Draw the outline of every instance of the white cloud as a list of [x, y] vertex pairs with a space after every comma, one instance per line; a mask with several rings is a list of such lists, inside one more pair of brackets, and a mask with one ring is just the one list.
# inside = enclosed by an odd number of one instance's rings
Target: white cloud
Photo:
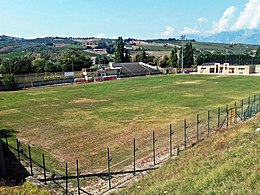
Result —
[[246, 29], [255, 29], [260, 27], [260, 0], [249, 0], [247, 4], [246, 3], [245, 8], [240, 14], [240, 15], [232, 28], [233, 30]]
[[112, 39], [118, 39], [119, 36], [118, 35], [114, 35], [113, 34]]
[[217, 33], [225, 31], [230, 30], [230, 24], [232, 19], [233, 19], [235, 11], [236, 11], [236, 8], [234, 6], [230, 6], [232, 7], [227, 8], [224, 13], [223, 15], [218, 22], [213, 22], [213, 27], [212, 34]]
[[106, 37], [105, 33], [102, 32], [94, 36], [96, 38], [105, 38]]
[[166, 27], [165, 31], [158, 34], [155, 34], [155, 36], [160, 37], [168, 37], [172, 35], [173, 35], [174, 31], [174, 28], [170, 26], [166, 26]]
[[202, 23], [205, 22], [205, 23], [208, 22], [208, 19], [204, 17], [200, 17], [199, 19], [198, 17], [198, 21]]
[[196, 27], [194, 28], [184, 27], [183, 31], [180, 32], [180, 34], [189, 35], [193, 35], [201, 33], [200, 32]]

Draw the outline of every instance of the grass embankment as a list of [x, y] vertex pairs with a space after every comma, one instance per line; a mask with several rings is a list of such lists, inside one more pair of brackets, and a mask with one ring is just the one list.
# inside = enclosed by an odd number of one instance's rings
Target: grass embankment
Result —
[[255, 130], [260, 127], [260, 114], [257, 117], [252, 120], [231, 129], [226, 130], [225, 132], [215, 133], [194, 147], [183, 152], [174, 160], [169, 161], [167, 164], [145, 176], [139, 181], [128, 188], [118, 193], [119, 194], [260, 194], [260, 155], [260, 131]]
[[3, 195], [37, 195], [51, 195], [52, 193], [40, 187], [27, 182], [25, 182], [22, 186], [6, 187], [0, 187], [0, 194]]
[[[17, 137], [24, 143], [40, 149], [59, 161], [61, 164], [53, 163], [56, 168], [65, 167], [65, 160], [71, 169], [75, 169], [75, 160], [78, 159], [80, 166], [92, 171], [106, 167], [106, 148], [109, 147], [113, 158], [113, 164], [132, 156], [132, 142], [135, 137], [139, 151], [151, 145], [152, 130], [156, 130], [156, 137], [163, 133], [168, 135], [169, 123], [182, 125], [184, 118], [195, 122], [196, 113], [207, 113], [207, 109], [216, 109], [220, 106], [224, 107], [225, 105], [249, 96], [260, 93], [260, 77], [231, 76], [181, 75], [167, 75], [163, 76], [119, 80], [113, 82], [93, 83], [78, 85], [42, 88], [38, 88], [11, 92], [0, 92], [0, 128], [6, 128], [15, 129]], [[175, 129], [175, 136], [178, 131], [183, 132], [183, 128]], [[41, 164], [41, 152], [38, 158]], [[51, 161], [46, 158], [46, 165]], [[168, 141], [168, 137], [164, 140]]]

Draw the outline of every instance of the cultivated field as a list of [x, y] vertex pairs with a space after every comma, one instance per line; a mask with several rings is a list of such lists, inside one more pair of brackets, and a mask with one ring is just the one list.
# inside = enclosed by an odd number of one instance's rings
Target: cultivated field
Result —
[[[258, 45], [242, 44], [238, 44], [234, 45], [218, 43], [197, 42], [192, 42], [193, 47], [201, 51], [206, 51], [204, 50], [215, 52], [219, 52], [225, 54], [229, 53], [238, 54], [247, 54], [251, 52], [256, 50], [259, 46]], [[152, 55], [158, 56], [159, 55], [169, 55], [170, 52], [175, 45], [178, 49], [182, 46], [182, 42], [180, 41], [167, 41], [163, 42], [159, 42], [146, 44], [138, 43], [137, 42], [136, 47], [140, 47], [145, 49], [149, 51], [147, 52]], [[188, 42], [184, 41], [184, 45]]]
[[52, 162], [55, 169], [60, 169], [59, 163], [64, 167], [64, 162], [68, 162], [70, 167], [75, 164], [75, 160], [79, 159], [81, 168], [90, 172], [100, 170], [106, 167], [106, 151], [109, 146], [113, 159], [114, 164], [132, 155], [132, 142], [135, 137], [138, 147], [144, 149], [151, 145], [152, 130], [156, 130], [156, 135], [168, 134], [169, 124], [177, 125], [182, 123], [184, 118], [195, 118], [197, 113], [206, 113], [208, 109], [216, 109], [220, 106], [224, 106], [252, 95], [260, 93], [260, 77], [232, 76], [182, 75], [165, 75], [161, 76], [127, 79], [109, 82], [53, 87], [31, 89], [13, 92], [0, 92], [0, 128], [11, 128], [16, 131], [16, 135], [23, 143], [28, 144], [40, 151], [48, 153], [47, 166], [51, 158], [56, 159], [60, 162]]

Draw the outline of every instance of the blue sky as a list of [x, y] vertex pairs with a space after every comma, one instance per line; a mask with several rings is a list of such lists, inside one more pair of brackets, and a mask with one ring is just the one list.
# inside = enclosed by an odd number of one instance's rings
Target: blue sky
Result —
[[118, 36], [138, 38], [158, 38], [179, 37], [180, 34], [197, 34], [205, 36], [219, 32], [231, 30], [248, 29], [259, 29], [260, 25], [260, 0], [161, 0], [0, 0], [0, 11], [1, 15], [0, 24], [0, 35], [7, 35], [28, 38], [51, 36], [61, 36], [84, 37], [94, 36], [101, 37], [116, 37]]

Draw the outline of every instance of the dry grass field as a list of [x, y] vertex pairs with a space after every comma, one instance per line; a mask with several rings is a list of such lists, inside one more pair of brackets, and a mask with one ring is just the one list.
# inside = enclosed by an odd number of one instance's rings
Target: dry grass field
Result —
[[163, 75], [161, 76], [126, 79], [108, 82], [29, 89], [18, 91], [0, 93], [0, 128], [14, 129], [18, 138], [25, 144], [29, 144], [38, 151], [47, 153], [47, 166], [50, 162], [54, 168], [58, 170], [64, 167], [64, 162], [68, 162], [70, 167], [74, 167], [75, 159], [79, 159], [81, 168], [91, 172], [106, 168], [106, 152], [109, 147], [113, 157], [113, 163], [119, 162], [132, 155], [132, 142], [135, 137], [138, 147], [143, 149], [150, 147], [152, 131], [156, 130], [156, 136], [164, 137], [168, 132], [170, 122], [174, 126], [181, 124], [184, 118], [195, 118], [197, 113], [206, 113], [208, 109], [216, 109], [220, 106], [224, 107], [226, 104], [233, 103], [249, 96], [260, 93], [260, 77], [232, 76], [180, 75]]

